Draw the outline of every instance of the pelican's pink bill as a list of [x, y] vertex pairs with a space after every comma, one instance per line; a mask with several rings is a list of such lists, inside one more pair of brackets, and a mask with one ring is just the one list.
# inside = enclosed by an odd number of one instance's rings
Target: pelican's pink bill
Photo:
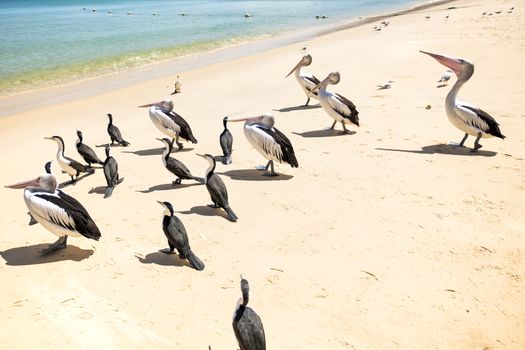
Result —
[[456, 75], [459, 75], [461, 71], [461, 63], [459, 59], [449, 57], [442, 55], [432, 53], [420, 50], [420, 52], [428, 55], [432, 57], [441, 64], [453, 70]]
[[144, 108], [154, 106], [161, 106], [163, 102], [164, 101], [158, 101], [160, 102], [156, 102], [152, 103], [139, 106], [137, 107], [140, 108]]
[[35, 178], [37, 179], [34, 179], [17, 183], [10, 185], [3, 186], [6, 188], [17, 189], [19, 189], [26, 188], [32, 186], [38, 186], [39, 184], [39, 178]]

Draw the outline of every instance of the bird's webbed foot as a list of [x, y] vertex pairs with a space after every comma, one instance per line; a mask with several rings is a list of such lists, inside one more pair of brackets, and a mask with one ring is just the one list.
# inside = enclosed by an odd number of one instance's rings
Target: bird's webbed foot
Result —
[[182, 179], [178, 178], [176, 180], [172, 182], [172, 185], [176, 185], [181, 184], [181, 180]]
[[173, 254], [174, 252], [174, 250], [170, 248], [165, 248], [158, 251], [161, 252], [165, 254]]
[[214, 208], [214, 209], [219, 208], [219, 205], [215, 203], [211, 203], [213, 204], [208, 204], [209, 207]]
[[67, 245], [67, 237], [69, 236], [62, 236], [64, 237], [60, 237], [55, 243], [51, 244], [47, 247], [41, 250], [42, 255], [43, 254], [47, 254], [52, 252], [56, 250], [65, 249]]

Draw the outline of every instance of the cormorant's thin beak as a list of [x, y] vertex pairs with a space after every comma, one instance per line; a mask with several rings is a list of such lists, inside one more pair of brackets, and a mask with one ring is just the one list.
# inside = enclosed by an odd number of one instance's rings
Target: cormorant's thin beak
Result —
[[20, 189], [25, 188], [31, 186], [38, 186], [39, 184], [39, 178], [21, 182], [15, 184], [3, 186], [6, 188], [16, 189]]
[[157, 201], [157, 203], [158, 203], [165, 208], [164, 203], [160, 201]]
[[285, 78], [286, 78], [292, 74], [301, 64], [302, 62], [302, 58], [291, 71], [287, 74]]
[[158, 102], [142, 105], [137, 107], [141, 108], [144, 108], [154, 106], [160, 106], [162, 103], [162, 101]]
[[461, 64], [459, 60], [454, 58], [449, 57], [420, 50], [420, 52], [428, 55], [432, 57], [441, 64], [449, 68], [458, 76], [461, 72]]
[[44, 137], [44, 139], [53, 140], [53, 138], [51, 137]]

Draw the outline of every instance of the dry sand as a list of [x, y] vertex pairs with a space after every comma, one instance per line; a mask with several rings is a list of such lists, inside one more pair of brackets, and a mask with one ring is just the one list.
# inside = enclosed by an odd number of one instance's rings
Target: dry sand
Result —
[[[290, 137], [301, 167], [293, 169], [283, 163], [275, 168], [282, 175], [275, 178], [262, 177], [252, 167], [265, 161], [243, 137], [242, 125], [231, 125], [234, 141], [233, 165], [216, 167], [228, 187], [231, 205], [241, 220], [231, 224], [220, 210], [208, 209], [209, 197], [205, 187], [189, 181], [172, 188], [173, 176], [162, 167], [157, 131], [139, 105], [163, 99], [172, 91], [176, 73], [93, 96], [0, 118], [1, 185], [39, 176], [46, 161], [55, 159], [56, 145], [42, 137], [58, 134], [66, 140], [66, 155], [81, 159], [74, 148], [75, 130], [82, 130], [88, 146], [108, 142], [106, 113], [111, 112], [131, 147], [111, 149], [125, 179], [109, 199], [103, 199], [104, 178], [101, 170], [64, 189], [84, 204], [103, 232], [100, 242], [70, 237], [68, 249], [43, 258], [37, 251], [56, 239], [40, 225], [29, 226], [21, 191], [0, 188], [0, 244], [2, 287], [0, 291], [0, 342], [2, 348], [103, 349], [237, 349], [231, 325], [232, 311], [240, 295], [239, 274], [251, 281], [251, 305], [264, 320], [268, 349], [525, 349], [524, 251], [525, 247], [525, 102], [525, 9], [514, 1], [461, 1], [390, 19], [390, 25], [378, 34], [371, 29], [376, 23], [320, 36], [307, 42], [314, 63], [307, 69], [321, 78], [333, 69], [341, 72], [342, 81], [331, 89], [351, 99], [359, 108], [362, 125], [351, 136], [323, 131], [332, 121], [321, 108], [293, 108], [306, 101], [294, 78], [283, 78], [301, 57], [302, 42], [183, 73], [183, 94], [174, 96], [175, 110], [190, 122], [199, 143], [173, 155], [200, 176], [208, 166], [196, 153], [221, 154], [218, 140], [224, 115], [248, 116], [274, 111], [277, 127]], [[445, 117], [444, 101], [448, 88], [435, 88], [445, 67], [417, 51], [421, 49], [465, 58], [477, 64], [474, 76], [460, 92], [460, 97], [485, 109], [498, 120], [507, 139], [483, 139], [484, 148], [476, 154], [444, 145], [463, 136]], [[202, 273], [189, 268], [176, 257], [157, 252], [167, 246], [161, 227], [162, 209], [155, 200], [170, 200], [189, 233], [192, 247], [207, 265]], [[392, 89], [377, 91], [375, 85], [387, 79], [395, 80]], [[61, 182], [69, 180], [55, 162], [55, 172]], [[482, 17], [482, 11], [503, 13]], [[515, 5], [512, 15], [506, 10]]]

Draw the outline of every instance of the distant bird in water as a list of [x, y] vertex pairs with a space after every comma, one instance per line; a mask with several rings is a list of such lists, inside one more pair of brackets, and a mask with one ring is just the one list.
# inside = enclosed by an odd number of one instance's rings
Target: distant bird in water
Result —
[[106, 187], [104, 198], [110, 197], [112, 193], [115, 186], [120, 183], [125, 179], [119, 177], [118, 168], [118, 164], [116, 160], [110, 154], [110, 146], [106, 144], [105, 151], [106, 155], [106, 159], [103, 164], [103, 169], [107, 184], [107, 189]]
[[327, 114], [335, 120], [330, 129], [333, 130], [337, 122], [341, 122], [344, 132], [349, 132], [346, 128], [345, 124], [352, 123], [359, 127], [359, 121], [358, 112], [355, 105], [350, 100], [339, 94], [327, 91], [327, 86], [330, 84], [338, 84], [340, 80], [340, 74], [337, 72], [332, 72], [318, 85], [319, 89], [319, 98], [321, 105]]
[[441, 84], [439, 85], [437, 86], [439, 87], [448, 85], [448, 81], [449, 81], [452, 75], [452, 70], [448, 69], [443, 73], [443, 74], [440, 79], [440, 80], [436, 81]]
[[57, 180], [52, 174], [47, 173], [40, 176], [35, 179], [11, 185], [4, 187], [15, 189], [24, 189], [24, 199], [31, 216], [49, 231], [59, 237], [57, 241], [41, 251], [47, 253], [60, 249], [66, 248], [67, 240], [68, 236], [83, 237], [96, 240], [100, 240], [101, 234], [97, 226], [86, 210], [77, 200], [58, 189]]
[[168, 202], [158, 202], [165, 209], [162, 223], [163, 231], [168, 241], [169, 248], [164, 249], [159, 251], [168, 254], [172, 254], [176, 248], [180, 258], [188, 261], [192, 267], [199, 271], [203, 270], [205, 267], [204, 263], [193, 253], [190, 247], [189, 240], [186, 230], [182, 222], [178, 217], [174, 215], [174, 210], [172, 204]]
[[180, 77], [178, 74], [177, 77], [174, 88], [174, 92], [170, 95], [178, 94], [176, 93], [181, 93], [181, 86]]
[[205, 183], [213, 204], [209, 207], [216, 208], [223, 208], [228, 215], [231, 221], [237, 221], [238, 219], [237, 215], [233, 211], [230, 207], [228, 200], [228, 195], [226, 187], [224, 183], [220, 177], [216, 174], [214, 172], [216, 166], [216, 162], [213, 156], [209, 154], [199, 155], [209, 162], [209, 167], [206, 171], [205, 176]]
[[53, 140], [57, 143], [58, 147], [56, 156], [59, 164], [64, 171], [71, 177], [71, 182], [76, 182], [80, 173], [93, 173], [94, 170], [86, 167], [84, 165], [77, 161], [64, 155], [65, 147], [63, 139], [59, 136], [54, 136], [50, 137], [45, 137], [45, 139]]
[[167, 170], [168, 170], [178, 178], [172, 184], [180, 184], [182, 179], [192, 179], [202, 183], [205, 183], [203, 178], [193, 176], [188, 168], [180, 161], [170, 156], [173, 145], [172, 141], [168, 138], [156, 139], [164, 143], [165, 149], [162, 155], [162, 161]]
[[176, 143], [179, 149], [183, 149], [183, 144], [179, 142], [179, 137], [195, 144], [198, 143], [197, 142], [187, 121], [181, 116], [173, 111], [173, 101], [169, 100], [165, 100], [163, 101], [139, 106], [139, 108], [149, 107], [149, 116], [154, 125], [164, 134], [173, 139], [173, 142]]
[[76, 147], [78, 152], [82, 157], [88, 165], [90, 168], [92, 163], [103, 165], [104, 162], [101, 160], [99, 158], [96, 154], [92, 148], [83, 143], [83, 136], [81, 131], [77, 129], [77, 133], [78, 139], [76, 143]]
[[311, 97], [318, 99], [318, 89], [315, 87], [321, 82], [315, 76], [308, 72], [303, 72], [302, 67], [308, 66], [312, 63], [312, 59], [311, 55], [307, 54], [302, 57], [302, 58], [290, 72], [285, 76], [287, 77], [294, 73], [296, 79], [306, 95], [307, 99], [305, 106], [308, 106]]
[[242, 297], [238, 301], [234, 312], [232, 326], [240, 348], [240, 350], [266, 350], [266, 344], [264, 328], [261, 320], [257, 313], [251, 308], [247, 306], [249, 299], [249, 282], [241, 276], [241, 285]]
[[392, 87], [392, 83], [395, 81], [389, 80], [387, 81], [383, 82], [385, 83], [379, 84], [377, 86], [378, 90], [389, 89]]
[[226, 165], [231, 164], [232, 160], [231, 156], [232, 152], [233, 137], [231, 133], [228, 129], [227, 127], [228, 117], [224, 117], [223, 120], [224, 129], [219, 138], [222, 151], [223, 151], [223, 156], [222, 163]]
[[111, 140], [112, 145], [116, 142], [121, 145], [125, 147], [129, 146], [131, 144], [130, 143], [124, 140], [118, 127], [113, 124], [113, 115], [108, 113], [107, 115], [109, 119], [107, 130]]
[[469, 134], [476, 137], [472, 151], [475, 152], [483, 146], [479, 144], [480, 138], [495, 137], [503, 139], [506, 137], [501, 132], [498, 124], [495, 119], [486, 112], [473, 105], [457, 100], [457, 95], [460, 89], [472, 76], [474, 72], [474, 64], [463, 59], [452, 58], [423, 51], [419, 51], [430, 56], [437, 60], [441, 64], [451, 69], [457, 75], [457, 81], [447, 95], [445, 102], [445, 107], [448, 119], [453, 125], [465, 133], [465, 134], [458, 146], [462, 147]]
[[277, 176], [274, 170], [274, 161], [281, 163], [287, 163], [293, 168], [299, 166], [293, 147], [289, 139], [280, 131], [274, 127], [275, 121], [273, 115], [269, 114], [262, 114], [264, 115], [248, 118], [244, 118], [229, 120], [235, 122], [245, 121], [244, 126], [244, 132], [245, 136], [252, 146], [269, 161], [265, 167], [259, 168], [268, 171], [269, 167], [271, 171], [264, 174], [270, 176]]

